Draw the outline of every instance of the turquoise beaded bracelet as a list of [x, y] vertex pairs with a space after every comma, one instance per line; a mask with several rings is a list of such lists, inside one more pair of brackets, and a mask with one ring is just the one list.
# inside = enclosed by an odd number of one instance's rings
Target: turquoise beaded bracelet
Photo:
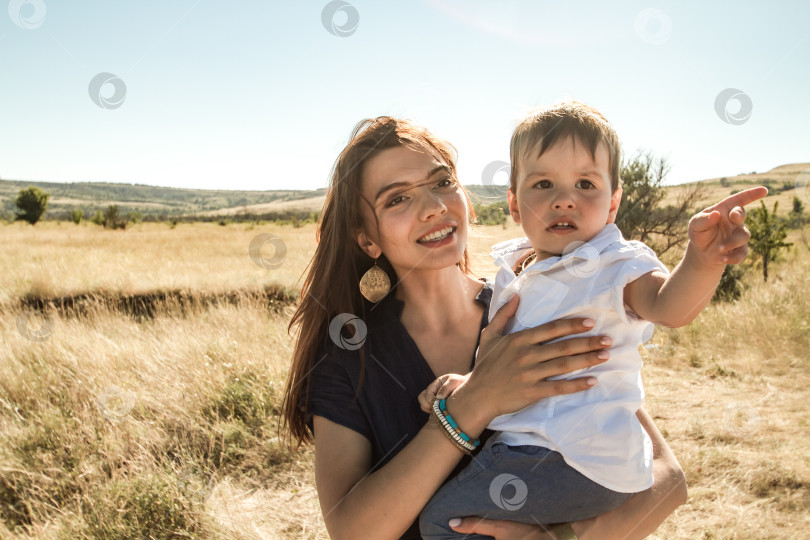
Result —
[[445, 398], [440, 399], [434, 396], [433, 405], [433, 410], [437, 418], [455, 443], [470, 453], [481, 444], [479, 439], [471, 440], [470, 436], [463, 432], [457, 423], [447, 411]]

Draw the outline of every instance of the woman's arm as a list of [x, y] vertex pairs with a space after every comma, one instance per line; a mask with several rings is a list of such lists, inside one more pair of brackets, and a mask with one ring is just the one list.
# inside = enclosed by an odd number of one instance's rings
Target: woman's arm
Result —
[[400, 537], [417, 518], [420, 512], [460, 460], [462, 454], [439, 430], [438, 424], [433, 421], [427, 423], [410, 443], [406, 446], [386, 465], [372, 474], [367, 473], [373, 468], [370, 442], [357, 432], [318, 416], [314, 416], [315, 472], [316, 484], [326, 527], [332, 539], [395, 539]]
[[635, 495], [617, 509], [592, 519], [573, 524], [574, 530], [581, 539], [643, 539], [649, 535], [679, 506], [687, 501], [687, 488], [684, 474], [675, 456], [647, 412], [642, 408], [636, 414], [652, 441], [654, 454], [654, 485], [649, 489]]
[[[316, 484], [327, 530], [333, 539], [369, 539], [379, 540], [399, 538], [418, 517], [420, 512], [463, 456], [434, 420], [429, 420], [416, 436], [383, 467], [371, 474], [371, 446], [366, 437], [317, 415], [313, 419]], [[468, 382], [456, 389], [447, 404], [452, 415], [470, 436], [478, 437], [493, 418], [504, 412], [514, 412], [541, 398], [584, 390], [590, 386], [585, 379], [543, 381], [547, 377], [603, 363], [597, 352], [606, 347], [595, 337], [577, 338], [548, 345], [537, 344], [587, 330], [580, 319], [564, 320], [507, 336], [501, 335], [503, 327], [516, 310], [517, 302], [511, 302], [494, 317], [482, 335], [479, 351], [479, 360], [483, 351], [488, 357], [486, 361], [478, 362]], [[506, 403], [500, 394], [511, 394]]]

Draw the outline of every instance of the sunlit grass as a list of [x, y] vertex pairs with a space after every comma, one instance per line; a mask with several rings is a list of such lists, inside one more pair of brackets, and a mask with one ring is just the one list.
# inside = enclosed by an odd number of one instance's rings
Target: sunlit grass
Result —
[[[0, 260], [0, 304], [29, 293], [47, 296], [59, 296], [79, 292], [109, 290], [133, 293], [155, 290], [175, 290], [226, 291], [245, 288], [260, 288], [271, 283], [294, 287], [315, 249], [314, 224], [296, 228], [271, 224], [232, 224], [221, 226], [215, 223], [179, 224], [172, 230], [168, 224], [144, 223], [122, 230], [106, 230], [90, 223], [42, 222], [33, 227], [20, 221], [10, 225], [0, 225], [0, 242], [3, 256]], [[283, 264], [276, 268], [267, 268], [254, 263], [249, 253], [250, 243], [260, 234], [271, 234], [281, 238], [287, 249]], [[267, 260], [274, 257], [273, 246], [267, 245], [260, 252]]]
[[[0, 227], [4, 259], [0, 263], [0, 489], [0, 538], [327, 538], [314, 485], [311, 447], [291, 455], [276, 437], [278, 407], [293, 345], [286, 331], [290, 310], [271, 310], [256, 296], [246, 296], [238, 302], [200, 306], [184, 314], [169, 303], [153, 317], [137, 318], [103, 306], [69, 318], [21, 313], [15, 300], [28, 293], [69, 294], [97, 288], [118, 291], [189, 290], [215, 292], [276, 282], [293, 287], [314, 250], [314, 227], [186, 225], [142, 225], [126, 231], [106, 231], [97, 227], [47, 223], [32, 227], [20, 224]], [[711, 305], [690, 327], [674, 330], [658, 330], [645, 356], [646, 404], [684, 467], [690, 487], [690, 500], [657, 531], [656, 538], [799, 538], [810, 525], [810, 416], [805, 402], [810, 375], [810, 312], [809, 255], [800, 233], [793, 232], [794, 251], [772, 267], [768, 284], [754, 268], [745, 277], [748, 288], [738, 303]], [[518, 226], [474, 228], [469, 241], [479, 275], [495, 273], [487, 254], [492, 243], [521, 235]], [[247, 254], [251, 239], [261, 232], [276, 234], [288, 245], [287, 259], [279, 269], [258, 268]], [[34, 341], [20, 332], [19, 319], [29, 331], [43, 330]]]

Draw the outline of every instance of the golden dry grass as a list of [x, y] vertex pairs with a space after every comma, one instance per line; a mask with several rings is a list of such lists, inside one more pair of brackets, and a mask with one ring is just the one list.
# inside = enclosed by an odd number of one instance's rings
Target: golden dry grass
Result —
[[[4, 258], [0, 266], [0, 506], [0, 538], [124, 538], [145, 535], [166, 539], [179, 532], [203, 538], [326, 538], [314, 485], [311, 448], [290, 456], [276, 438], [277, 407], [292, 348], [285, 329], [290, 313], [272, 311], [254, 298], [199, 309], [185, 316], [169, 304], [153, 318], [139, 321], [103, 307], [72, 319], [52, 315], [50, 336], [38, 342], [21, 335], [17, 322], [30, 315], [16, 308], [16, 299], [27, 293], [67, 294], [94, 289], [141, 291], [184, 288], [217, 292], [278, 282], [293, 287], [314, 250], [314, 227], [179, 225], [144, 224], [125, 231], [107, 231], [98, 227], [47, 223], [32, 227], [18, 223], [0, 227]], [[767, 285], [754, 268], [746, 277], [749, 288], [737, 304], [712, 304], [694, 324], [680, 330], [658, 330], [646, 357], [647, 406], [686, 470], [691, 498], [656, 532], [656, 538], [805, 538], [810, 524], [810, 416], [806, 402], [810, 377], [809, 255], [805, 233], [791, 232], [794, 251], [773, 267]], [[248, 256], [248, 245], [257, 234], [268, 232], [282, 238], [289, 248], [283, 267], [273, 270], [258, 268]], [[520, 235], [519, 227], [475, 227], [469, 241], [479, 275], [495, 272], [486, 255], [493, 242]], [[38, 329], [46, 319], [32, 315], [27, 328]]]
[[[248, 288], [259, 289], [272, 282], [293, 288], [314, 250], [314, 225], [298, 228], [276, 225], [230, 224], [223, 227], [214, 223], [179, 224], [172, 230], [167, 224], [142, 223], [121, 231], [106, 230], [89, 223], [42, 222], [33, 227], [22, 221], [1, 227], [3, 256], [0, 262], [0, 305], [29, 293], [46, 296], [58, 296], [88, 291], [111, 290], [129, 294], [157, 290], [188, 290], [217, 292]], [[262, 232], [280, 237], [287, 246], [286, 258], [280, 268], [268, 269], [255, 264], [249, 255], [250, 242]], [[272, 258], [275, 252], [269, 245], [262, 250], [263, 257]]]

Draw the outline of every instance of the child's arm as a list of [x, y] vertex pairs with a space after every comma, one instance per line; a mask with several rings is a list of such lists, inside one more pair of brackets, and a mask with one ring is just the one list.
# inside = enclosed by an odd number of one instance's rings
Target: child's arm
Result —
[[747, 245], [750, 234], [744, 226], [745, 216], [744, 206], [767, 195], [767, 187], [755, 187], [733, 195], [695, 215], [689, 222], [689, 242], [684, 257], [668, 277], [658, 272], [651, 272], [628, 284], [624, 291], [624, 302], [642, 318], [651, 322], [670, 327], [683, 326], [694, 320], [710, 300], [727, 264], [735, 264], [744, 260], [747, 253]]

